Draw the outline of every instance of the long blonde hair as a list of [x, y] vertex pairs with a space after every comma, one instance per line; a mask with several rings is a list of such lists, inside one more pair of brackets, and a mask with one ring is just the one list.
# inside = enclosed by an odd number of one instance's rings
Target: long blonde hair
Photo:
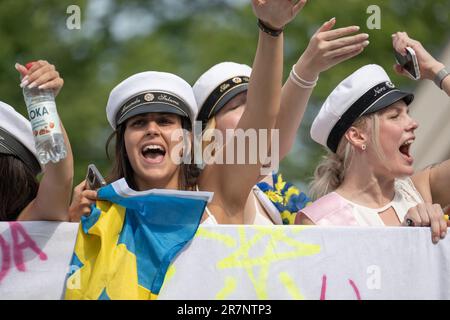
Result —
[[[354, 158], [355, 148], [345, 137], [342, 137], [338, 146], [336, 154], [329, 150], [328, 149], [328, 154], [324, 157], [315, 170], [313, 179], [309, 186], [309, 194], [313, 201], [327, 194], [336, 190], [342, 183], [345, 177], [346, 172]], [[370, 123], [371, 125], [371, 141], [374, 149], [377, 155], [382, 160], [384, 156], [382, 153], [379, 142], [379, 124], [378, 113], [374, 113], [357, 119], [351, 126], [362, 129], [367, 129]]]

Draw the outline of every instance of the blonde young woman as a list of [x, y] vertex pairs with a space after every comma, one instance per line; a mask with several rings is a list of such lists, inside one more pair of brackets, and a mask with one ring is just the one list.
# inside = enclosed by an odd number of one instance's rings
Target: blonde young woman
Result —
[[[129, 185], [137, 190], [145, 190], [153, 188], [192, 189], [214, 192], [214, 197], [207, 211], [214, 212], [214, 216], [206, 213], [203, 220], [207, 223], [243, 223], [243, 209], [248, 193], [257, 180], [261, 164], [249, 165], [229, 165], [212, 164], [205, 167], [196, 183], [192, 174], [188, 179], [190, 183], [180, 184], [183, 165], [176, 165], [169, 155], [179, 141], [171, 141], [171, 134], [174, 130], [183, 128], [183, 118], [192, 120], [192, 113], [197, 108], [191, 87], [183, 80], [173, 75], [164, 74], [165, 80], [156, 81], [152, 74], [146, 74], [152, 79], [144, 79], [137, 88], [132, 76], [113, 90], [108, 103], [108, 117], [116, 133], [116, 156], [114, 168], [121, 163], [121, 170], [113, 169], [112, 179], [126, 177]], [[261, 1], [253, 0], [252, 4], [255, 15], [260, 21], [259, 41], [254, 63], [253, 73], [249, 83], [248, 110], [242, 117], [238, 125], [241, 129], [254, 128], [273, 128], [280, 104], [282, 64], [282, 33], [274, 34], [295, 17], [307, 1], [301, 1], [296, 4], [289, 0], [275, 0]], [[178, 108], [164, 109], [152, 108], [150, 104], [142, 103], [142, 107], [136, 108], [134, 96], [145, 93], [156, 94], [151, 90], [168, 92], [175, 97], [180, 97], [183, 104], [191, 110], [183, 116], [174, 112]], [[89, 214], [91, 205], [97, 199], [96, 191], [86, 190], [84, 181], [75, 189], [71, 209], [72, 221], [78, 221], [81, 215]], [[117, 149], [117, 141], [121, 142], [121, 151]], [[167, 112], [171, 118], [167, 122]], [[226, 146], [219, 152], [225, 152]], [[238, 179], [241, 183], [235, 184]]]
[[[289, 77], [282, 89], [281, 108], [276, 120], [275, 126], [279, 131], [279, 150], [279, 157], [281, 161], [290, 150], [294, 142], [297, 130], [303, 117], [308, 101], [317, 82], [320, 73], [341, 62], [360, 54], [368, 44], [368, 35], [364, 33], [353, 35], [360, 28], [356, 26], [333, 29], [337, 19], [333, 18], [324, 23], [312, 37], [307, 48], [293, 67]], [[215, 128], [225, 137], [227, 130], [235, 129], [247, 108], [248, 83], [252, 70], [249, 66], [232, 62], [223, 62], [214, 66], [201, 75], [194, 85], [193, 89], [199, 108], [197, 119], [203, 123], [204, 131], [205, 151], [208, 146]], [[309, 198], [290, 183], [283, 181], [280, 175], [275, 174], [267, 176], [260, 176], [258, 185], [253, 185], [245, 205], [244, 224], [289, 224], [294, 222], [296, 212], [309, 202]], [[238, 179], [235, 183], [240, 183], [242, 179]]]
[[296, 222], [302, 224], [370, 226], [431, 226], [432, 240], [435, 244], [446, 235], [447, 225], [441, 209], [450, 203], [450, 196], [447, 185], [450, 178], [450, 161], [415, 172], [412, 166], [414, 160], [410, 152], [418, 123], [408, 115], [408, 106], [413, 99], [413, 95], [399, 90], [395, 87], [382, 67], [375, 65], [368, 65], [359, 69], [341, 82], [327, 98], [312, 125], [311, 136], [318, 143], [328, 148], [328, 154], [322, 163], [316, 168], [314, 180], [311, 185], [310, 193], [316, 201], [310, 206], [301, 210]]
[[[44, 167], [39, 162], [35, 147], [34, 139], [30, 122], [10, 106], [0, 101], [0, 221], [27, 220], [44, 220], [67, 221], [73, 177], [73, 159], [69, 141], [61, 122], [61, 127], [67, 149], [67, 154], [66, 158], [57, 163], [48, 162]], [[35, 62], [29, 70], [22, 65], [16, 64], [16, 68], [23, 78], [21, 86], [37, 87], [44, 89], [52, 90], [56, 96], [63, 85], [63, 80], [59, 75], [54, 66], [46, 61], [40, 60]], [[39, 174], [43, 174], [39, 183], [38, 179]]]

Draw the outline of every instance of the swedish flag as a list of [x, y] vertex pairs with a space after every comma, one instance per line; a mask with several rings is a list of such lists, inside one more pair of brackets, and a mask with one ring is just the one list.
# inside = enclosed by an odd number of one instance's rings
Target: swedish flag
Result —
[[159, 293], [169, 264], [177, 254], [194, 236], [207, 203], [212, 198], [212, 193], [156, 189], [143, 192], [137, 192], [129, 188], [124, 178], [98, 190], [98, 198], [103, 200], [97, 202], [89, 217], [82, 217], [66, 286], [65, 299], [155, 299]]

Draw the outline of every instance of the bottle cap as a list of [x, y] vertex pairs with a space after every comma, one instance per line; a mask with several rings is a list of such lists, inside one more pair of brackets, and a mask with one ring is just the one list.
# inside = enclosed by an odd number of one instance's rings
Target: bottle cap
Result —
[[24, 66], [28, 69], [27, 70], [31, 69], [34, 63], [34, 61], [28, 63]]

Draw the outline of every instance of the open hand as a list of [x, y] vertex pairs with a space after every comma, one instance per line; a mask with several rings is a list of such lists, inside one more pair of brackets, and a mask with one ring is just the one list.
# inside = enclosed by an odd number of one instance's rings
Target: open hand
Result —
[[359, 26], [350, 26], [331, 30], [336, 22], [335, 17], [324, 23], [315, 33], [311, 38], [307, 48], [300, 58], [297, 64], [300, 69], [308, 69], [310, 74], [318, 75], [319, 73], [328, 69], [341, 62], [349, 59], [361, 53], [369, 43], [368, 39], [369, 35], [365, 33], [353, 34], [359, 30]]

